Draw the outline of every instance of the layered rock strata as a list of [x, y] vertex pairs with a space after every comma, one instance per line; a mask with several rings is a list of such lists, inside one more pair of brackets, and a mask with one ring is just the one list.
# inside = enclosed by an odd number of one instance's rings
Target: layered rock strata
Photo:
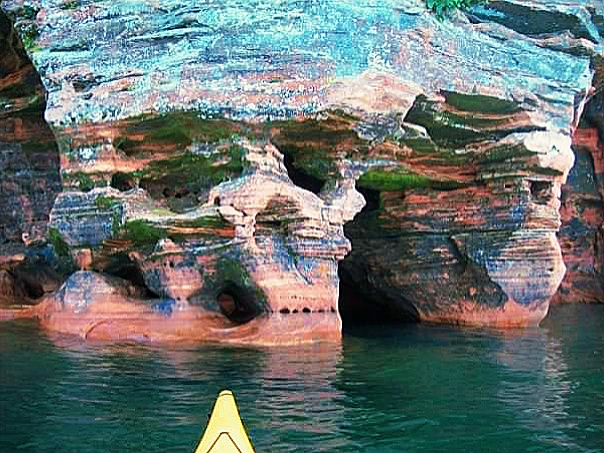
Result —
[[[493, 2], [438, 20], [417, 0], [351, 5], [334, 0], [315, 5], [289, 5], [285, 15], [272, 3], [231, 7], [177, 1], [165, 6], [135, 0], [128, 3], [31, 1], [8, 1], [1, 6], [10, 12], [49, 93], [46, 115], [60, 146], [64, 193], [56, 201], [50, 219], [53, 246], [80, 267], [127, 277], [155, 297], [155, 303], [139, 303], [120, 325], [110, 308], [96, 336], [130, 336], [129, 324], [144, 338], [153, 338], [152, 320], [161, 316], [169, 332], [154, 337], [184, 338], [198, 331], [197, 338], [270, 344], [339, 337], [338, 262], [340, 279], [346, 298], [339, 300], [342, 313], [386, 312], [389, 317], [506, 326], [540, 322], [567, 269], [556, 235], [561, 225], [560, 196], [575, 159], [570, 142], [592, 87], [600, 83], [602, 10], [553, 2]], [[43, 316], [58, 330], [66, 328], [59, 314], [73, 309], [47, 298]], [[210, 314], [219, 324], [189, 328], [199, 313]]]
[[601, 134], [590, 118], [593, 111], [591, 105], [584, 125], [577, 130], [574, 138], [575, 166], [571, 169], [566, 183], [561, 188], [561, 206], [560, 210], [562, 223], [558, 236], [567, 270], [559, 289], [551, 303], [583, 303], [604, 302], [604, 282], [603, 278], [604, 254], [604, 236], [603, 225], [604, 219], [603, 188], [602, 181], [604, 169], [602, 165], [603, 150], [600, 138]]
[[44, 120], [44, 113], [46, 105], [46, 91], [37, 72], [27, 55], [20, 39], [13, 27], [13, 23], [4, 12], [0, 10], [0, 226], [0, 244], [13, 243], [27, 243], [44, 238], [46, 234], [46, 223], [56, 195], [61, 189], [59, 158], [59, 152], [51, 130]]
[[[237, 143], [244, 172], [240, 177], [213, 187], [205, 204], [181, 214], [153, 207], [155, 202], [141, 188], [123, 192], [110, 188], [97, 188], [87, 192], [62, 192], [51, 214], [50, 224], [75, 257], [81, 249], [91, 250], [91, 268], [107, 272], [113, 258], [120, 256], [137, 266], [145, 286], [154, 296], [111, 289], [112, 279], [93, 272], [74, 274], [59, 291], [32, 310], [50, 328], [91, 338], [165, 340], [199, 340], [272, 344], [295, 343], [321, 339], [338, 339], [341, 331], [341, 320], [338, 311], [338, 289], [337, 262], [350, 251], [350, 244], [343, 234], [343, 223], [353, 218], [364, 204], [351, 183], [326, 200], [293, 184], [287, 174], [281, 153], [270, 143], [241, 141]], [[126, 285], [116, 282], [118, 289]]]
[[4, 12], [0, 10], [0, 305], [21, 304], [31, 302], [50, 290], [55, 289], [60, 282], [52, 268], [38, 269], [38, 265], [45, 259], [37, 256], [35, 249], [45, 241], [49, 214], [57, 194], [61, 189], [59, 153], [52, 131], [44, 119], [46, 100], [46, 91], [24, 48], [22, 41], [14, 28], [14, 23]]

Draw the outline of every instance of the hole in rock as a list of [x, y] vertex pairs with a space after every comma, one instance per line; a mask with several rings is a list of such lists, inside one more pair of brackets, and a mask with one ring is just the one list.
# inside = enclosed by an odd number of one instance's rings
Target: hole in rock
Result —
[[[355, 217], [352, 221], [345, 224], [344, 229], [345, 236], [351, 241], [352, 252], [338, 263], [339, 289], [338, 307], [344, 328], [357, 325], [411, 322], [417, 322], [418, 316], [411, 304], [406, 302], [403, 297], [394, 291], [390, 294], [379, 284], [381, 280], [378, 274], [375, 279], [370, 275], [372, 271], [368, 261], [372, 259], [373, 254], [381, 256], [392, 249], [393, 237], [385, 235], [376, 225], [380, 225], [376, 221], [380, 212], [380, 191], [357, 186], [357, 190], [365, 197], [366, 205]], [[336, 312], [335, 308], [331, 306], [331, 313]], [[396, 293], [396, 301], [391, 295]]]
[[231, 321], [241, 324], [249, 321], [260, 314], [261, 310], [255, 305], [253, 296], [236, 284], [231, 282], [227, 282], [218, 294], [216, 299], [221, 312]]
[[295, 309], [291, 312], [295, 314], [299, 312], [297, 311], [299, 310]]
[[291, 311], [287, 308], [283, 308], [278, 311], [282, 314], [289, 314], [290, 312]]
[[340, 278], [339, 309], [344, 327], [353, 327], [357, 325], [376, 324], [418, 322], [418, 315], [414, 311], [411, 304], [403, 304], [393, 299], [376, 288], [371, 287], [367, 281], [355, 282], [346, 270], [339, 271]]
[[[45, 294], [43, 287], [30, 276], [28, 275], [21, 275], [18, 271], [14, 273], [9, 271], [0, 271], [0, 281], [4, 280], [2, 274], [4, 272], [11, 277], [13, 283], [12, 287], [13, 295], [17, 297], [23, 297], [36, 300]], [[0, 285], [2, 285], [1, 281]]]
[[22, 280], [22, 284], [24, 287], [24, 292], [26, 293], [27, 297], [33, 299], [37, 299], [41, 297], [45, 294], [43, 287], [39, 283], [27, 280]]
[[[356, 189], [364, 198], [366, 202], [365, 207], [360, 211], [365, 213], [378, 210], [380, 203], [380, 193], [379, 191], [363, 187], [357, 185]], [[401, 198], [404, 198], [404, 194], [405, 193], [401, 194]]]
[[538, 204], [545, 205], [554, 198], [552, 187], [552, 182], [548, 181], [530, 181], [529, 184], [532, 201]]
[[319, 193], [325, 182], [325, 181], [307, 173], [293, 165], [293, 160], [289, 154], [285, 153], [284, 156], [284, 164], [287, 170], [289, 176], [293, 183], [298, 186], [317, 194]]
[[117, 252], [110, 256], [108, 265], [102, 269], [103, 272], [108, 274], [128, 281], [141, 291], [141, 298], [156, 298], [158, 295], [151, 291], [146, 285], [141, 271], [137, 264], [128, 257], [127, 253], [123, 252]]
[[126, 173], [120, 172], [116, 172], [111, 176], [110, 185], [113, 188], [117, 189], [121, 191], [126, 191], [131, 189], [135, 187], [135, 183], [134, 178], [130, 175]]
[[170, 261], [169, 265], [171, 268], [175, 268], [175, 263], [172, 261]]
[[312, 311], [309, 308], [305, 307], [304, 307], [302, 311], [304, 313], [309, 313]]
[[220, 206], [220, 199], [219, 197], [215, 197], [213, 203], [216, 206]]
[[190, 193], [190, 191], [186, 188], [179, 188], [176, 193], [174, 197], [177, 199], [181, 199], [188, 196]]

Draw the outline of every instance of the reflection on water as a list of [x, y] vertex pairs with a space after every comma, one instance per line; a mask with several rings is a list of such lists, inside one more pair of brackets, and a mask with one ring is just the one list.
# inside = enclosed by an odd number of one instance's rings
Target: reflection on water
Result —
[[497, 398], [509, 406], [511, 411], [524, 427], [535, 432], [534, 436], [543, 442], [566, 447], [573, 451], [588, 451], [573, 441], [572, 437], [567, 435], [565, 430], [577, 428], [577, 423], [573, 420], [567, 399], [575, 385], [570, 379], [561, 346], [561, 342], [555, 338], [547, 335], [546, 329], [535, 329], [521, 334], [521, 332], [510, 332], [504, 340], [501, 347], [497, 352], [497, 361], [510, 368], [506, 374], [508, 378], [502, 381], [497, 393]]
[[347, 452], [472, 451], [495, 449], [502, 451], [604, 451], [604, 354], [604, 306], [555, 307], [539, 329], [511, 331], [478, 330], [428, 325], [378, 326], [346, 329], [342, 345], [325, 344], [291, 348], [241, 348], [210, 346], [166, 346], [90, 343], [74, 338], [47, 335], [29, 322], [0, 323], [0, 452], [112, 452], [191, 452], [200, 438], [217, 393], [226, 387], [234, 391], [246, 426], [258, 452]]

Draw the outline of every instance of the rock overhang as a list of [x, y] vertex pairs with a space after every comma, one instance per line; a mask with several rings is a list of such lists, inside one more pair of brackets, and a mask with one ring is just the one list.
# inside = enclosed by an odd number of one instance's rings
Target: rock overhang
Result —
[[[351, 4], [334, 0], [309, 7], [266, 2], [261, 5], [243, 3], [230, 7], [193, 2], [171, 2], [166, 5], [152, 5], [141, 0], [117, 5], [87, 1], [67, 10], [60, 1], [28, 1], [37, 15], [17, 18], [35, 24], [38, 35], [30, 54], [48, 91], [47, 121], [58, 127], [86, 121], [99, 122], [121, 119], [142, 113], [192, 109], [207, 115], [218, 115], [247, 120], [275, 119], [309, 115], [341, 106], [366, 114], [378, 110], [403, 113], [419, 89], [431, 96], [442, 90], [489, 95], [535, 107], [549, 124], [566, 129], [574, 117], [574, 96], [588, 91], [592, 75], [589, 58], [547, 49], [528, 39], [499, 40], [469, 23], [441, 21], [430, 15], [419, 1]], [[23, 2], [4, 1], [3, 9], [17, 13]]]

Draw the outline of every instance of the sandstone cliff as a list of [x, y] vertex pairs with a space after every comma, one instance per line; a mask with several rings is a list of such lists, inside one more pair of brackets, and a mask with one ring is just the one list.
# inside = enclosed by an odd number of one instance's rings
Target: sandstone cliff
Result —
[[[172, 3], [32, 0], [27, 2], [3, 1], [48, 94], [45, 117], [58, 143], [63, 190], [52, 204], [47, 233], [56, 253], [80, 268], [125, 278], [146, 291], [129, 321], [144, 330], [135, 313], [159, 313], [181, 325], [193, 311], [224, 320], [208, 338], [274, 343], [340, 336], [340, 311], [349, 316], [383, 313], [386, 317], [507, 326], [537, 323], [546, 315], [551, 298], [601, 300], [601, 259], [602, 212], [598, 151], [585, 151], [586, 132], [578, 128], [586, 103], [602, 83], [602, 7], [539, 1], [493, 1], [439, 20], [418, 0], [350, 3], [336, 0], [314, 5], [240, 4], [232, 6], [189, 1]], [[48, 314], [69, 311], [58, 293], [47, 299], [43, 317], [57, 320], [53, 327], [63, 329], [67, 322]], [[94, 309], [94, 325], [110, 322], [112, 310]], [[590, 125], [595, 128], [600, 109], [592, 100]], [[55, 191], [47, 190], [44, 200], [54, 200]], [[46, 162], [44, 168], [57, 170], [57, 163]]]

